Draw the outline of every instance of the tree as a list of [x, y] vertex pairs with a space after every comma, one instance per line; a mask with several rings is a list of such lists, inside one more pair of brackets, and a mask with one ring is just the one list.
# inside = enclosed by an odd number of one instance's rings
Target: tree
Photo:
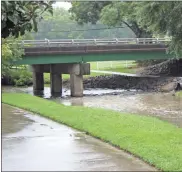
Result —
[[146, 31], [146, 27], [140, 27], [137, 21], [136, 14], [136, 9], [135, 11], [137, 3], [133, 2], [122, 2], [102, 1], [96, 1], [94, 2], [72, 2], [72, 6], [70, 10], [70, 11], [72, 15], [72, 19], [76, 20], [79, 24], [89, 23], [96, 24], [99, 20], [105, 24], [114, 27], [119, 25], [120, 26], [126, 26], [132, 30], [136, 36], [137, 37], [150, 37], [152, 36], [150, 32]]
[[72, 6], [69, 10], [69, 13], [70, 11], [72, 16], [71, 18], [78, 22], [78, 24], [84, 25], [82, 24], [86, 23], [89, 23], [96, 24], [97, 22], [100, 18], [100, 14], [103, 8], [113, 2], [107, 1], [88, 1], [79, 1], [81, 2], [75, 1], [77, 2], [72, 2]]
[[138, 23], [136, 14], [137, 12], [136, 8], [138, 4], [139, 3], [133, 2], [112, 2], [112, 3], [104, 7], [101, 12], [100, 17], [101, 22], [109, 26], [117, 26], [119, 25], [124, 26], [122, 25], [126, 26], [132, 30], [135, 34], [137, 38], [151, 38], [152, 36], [151, 32], [147, 31], [146, 27], [141, 27]]
[[49, 14], [51, 13], [46, 12], [44, 13], [43, 18], [38, 24], [38, 32], [32, 33], [32, 36], [36, 39], [46, 39], [44, 38], [51, 39], [80, 39], [78, 38], [83, 39], [83, 38], [87, 39], [92, 38], [113, 38], [121, 36], [124, 37], [134, 37], [134, 35], [130, 29], [126, 28], [119, 28], [105, 29], [109, 27], [99, 22], [98, 23], [94, 25], [90, 23], [84, 24], [85, 25], [80, 25], [75, 21], [70, 19], [71, 15], [68, 11], [63, 8], [54, 8], [53, 12], [55, 14], [53, 15]]
[[2, 67], [1, 65], [2, 69], [2, 76], [3, 76], [7, 75], [13, 64], [13, 60], [14, 61], [21, 58], [24, 53], [24, 51], [20, 46], [18, 43], [19, 40], [22, 39], [21, 37], [17, 39], [16, 37], [16, 39], [13, 37], [9, 37], [5, 39], [2, 39]]
[[139, 4], [136, 8], [138, 21], [141, 26], [147, 28], [149, 32], [150, 31], [166, 36], [171, 37], [172, 41], [171, 41], [169, 49], [170, 53], [175, 53], [176, 57], [182, 57], [182, 20], [181, 16], [182, 12], [182, 2], [176, 1], [169, 1], [167, 2], [138, 2]]
[[46, 11], [50, 12], [52, 15], [53, 11], [52, 4], [54, 2], [34, 1], [2, 1], [1, 4], [1, 30], [2, 38], [6, 38], [11, 35], [18, 37], [20, 33], [20, 35], [24, 35], [25, 33], [25, 31], [31, 31], [32, 29], [35, 31], [37, 31], [37, 22], [41, 20], [42, 18], [43, 13]]

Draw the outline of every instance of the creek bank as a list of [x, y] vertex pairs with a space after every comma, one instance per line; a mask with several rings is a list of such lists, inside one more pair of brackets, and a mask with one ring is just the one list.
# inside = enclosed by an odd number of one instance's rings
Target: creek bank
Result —
[[[83, 80], [84, 89], [93, 88], [98, 88], [117, 89], [124, 89], [128, 90], [132, 89], [146, 91], [158, 91], [156, 92], [163, 91], [168, 92], [178, 89], [176, 90], [180, 90], [182, 89], [182, 85], [177, 84], [180, 83], [182, 83], [182, 79], [181, 78], [171, 77], [147, 77], [131, 76], [111, 75], [100, 75], [102, 76], [91, 77]], [[68, 80], [64, 80], [63, 83], [64, 87], [69, 88], [70, 86], [70, 81]]]
[[[113, 89], [123, 89], [128, 90], [132, 89], [146, 91], [163, 91], [168, 92], [174, 90], [181, 90], [182, 88], [182, 77], [163, 77], [143, 76], [132, 76], [112, 75], [101, 75], [94, 77], [84, 78], [83, 85], [84, 85], [84, 89], [94, 88]], [[32, 78], [31, 73], [26, 71], [27, 70], [17, 71], [15, 69], [13, 73], [12, 71], [13, 77], [11, 78], [5, 77], [1, 77], [2, 85], [14, 85], [21, 86], [25, 85], [30, 86], [34, 83], [32, 83]], [[67, 88], [70, 88], [70, 81], [68, 80], [63, 80], [63, 86]], [[47, 83], [47, 79], [45, 82]]]
[[[83, 131], [95, 137], [107, 142], [131, 153], [141, 158], [150, 164], [154, 165], [158, 168], [165, 171], [178, 171], [182, 170], [182, 153], [181, 144], [182, 132], [181, 128], [179, 128], [173, 125], [155, 118], [149, 117], [116, 112], [116, 111], [92, 108], [80, 107], [75, 106], [71, 107], [66, 106], [50, 101], [37, 97], [25, 94], [13, 93], [2, 93], [2, 102], [11, 105], [36, 113], [56, 121], [70, 126], [81, 131]], [[80, 112], [76, 114], [75, 112]]]
[[146, 76], [144, 75], [150, 75], [167, 76], [176, 76], [181, 77], [182, 75], [182, 59], [169, 59], [169, 60], [162, 62], [161, 63], [146, 67], [143, 69], [139, 71], [138, 70], [138, 74]]

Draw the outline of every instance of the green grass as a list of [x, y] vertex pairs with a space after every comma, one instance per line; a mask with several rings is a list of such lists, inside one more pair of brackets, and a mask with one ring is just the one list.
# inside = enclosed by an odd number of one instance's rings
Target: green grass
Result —
[[[103, 75], [105, 74], [101, 73], [91, 72], [91, 75], [85, 75], [82, 77], [86, 78], [93, 77]], [[48, 73], [44, 73], [44, 83], [46, 84], [50, 84], [50, 74]], [[62, 74], [62, 78], [63, 80], [67, 80], [70, 79], [70, 75], [68, 74]], [[107, 75], [109, 75], [108, 73]]]
[[109, 71], [115, 72], [126, 73], [136, 73], [136, 69], [134, 68], [124, 68], [118, 67], [113, 69], [111, 68], [106, 70]]
[[182, 91], [178, 91], [176, 94], [176, 96], [181, 97], [182, 97]]
[[[125, 62], [123, 61], [113, 61], [112, 64], [112, 68], [110, 67], [110, 63], [112, 62], [99, 62], [99, 69], [97, 69], [97, 62], [92, 62], [90, 63], [91, 67], [91, 70], [102, 70], [115, 72], [128, 73], [136, 73], [135, 69], [136, 65], [133, 61], [128, 61], [128, 65], [131, 66], [135, 67], [133, 68], [127, 68]], [[98, 76], [102, 75], [105, 75], [103, 74], [104, 73], [91, 72], [91, 74], [89, 75], [85, 75], [82, 77], [86, 78]], [[48, 73], [44, 73], [44, 83], [46, 84], [50, 84], [50, 74]], [[63, 80], [66, 80], [70, 78], [69, 74], [63, 74], [62, 76]], [[110, 75], [109, 74], [105, 74], [106, 75]]]
[[70, 126], [74, 128], [79, 130], [84, 131], [91, 135], [107, 142], [131, 153], [141, 158], [147, 162], [153, 165], [159, 169], [167, 171], [182, 171], [182, 129], [175, 126], [166, 122], [164, 122], [156, 118], [143, 116], [135, 115], [108, 110], [84, 107], [79, 107], [75, 106], [71, 107], [62, 105], [55, 102], [32, 96], [27, 94], [13, 93], [2, 93], [2, 102], [7, 104], [21, 108], [41, 115], [49, 118], [56, 121]]

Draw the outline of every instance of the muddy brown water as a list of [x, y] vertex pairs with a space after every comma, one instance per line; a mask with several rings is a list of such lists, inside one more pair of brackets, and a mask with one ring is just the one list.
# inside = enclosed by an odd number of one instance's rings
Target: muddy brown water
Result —
[[2, 171], [69, 171], [133, 171], [156, 171], [156, 170], [137, 158], [89, 136], [81, 132], [79, 132], [68, 127], [57, 123], [26, 111], [3, 104], [2, 105]]

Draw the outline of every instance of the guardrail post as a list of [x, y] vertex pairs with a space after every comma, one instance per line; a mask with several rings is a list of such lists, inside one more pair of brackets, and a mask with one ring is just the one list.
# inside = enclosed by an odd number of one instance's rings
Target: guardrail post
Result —
[[74, 40], [72, 38], [72, 44], [74, 44]]
[[139, 43], [139, 39], [137, 37], [136, 42], [138, 45]]
[[145, 39], [143, 39], [143, 44], [146, 44]]
[[115, 41], [116, 39], [116, 44], [118, 44], [118, 39], [116, 37]]
[[157, 43], [156, 41], [157, 45], [159, 42], [159, 38], [157, 38]]

